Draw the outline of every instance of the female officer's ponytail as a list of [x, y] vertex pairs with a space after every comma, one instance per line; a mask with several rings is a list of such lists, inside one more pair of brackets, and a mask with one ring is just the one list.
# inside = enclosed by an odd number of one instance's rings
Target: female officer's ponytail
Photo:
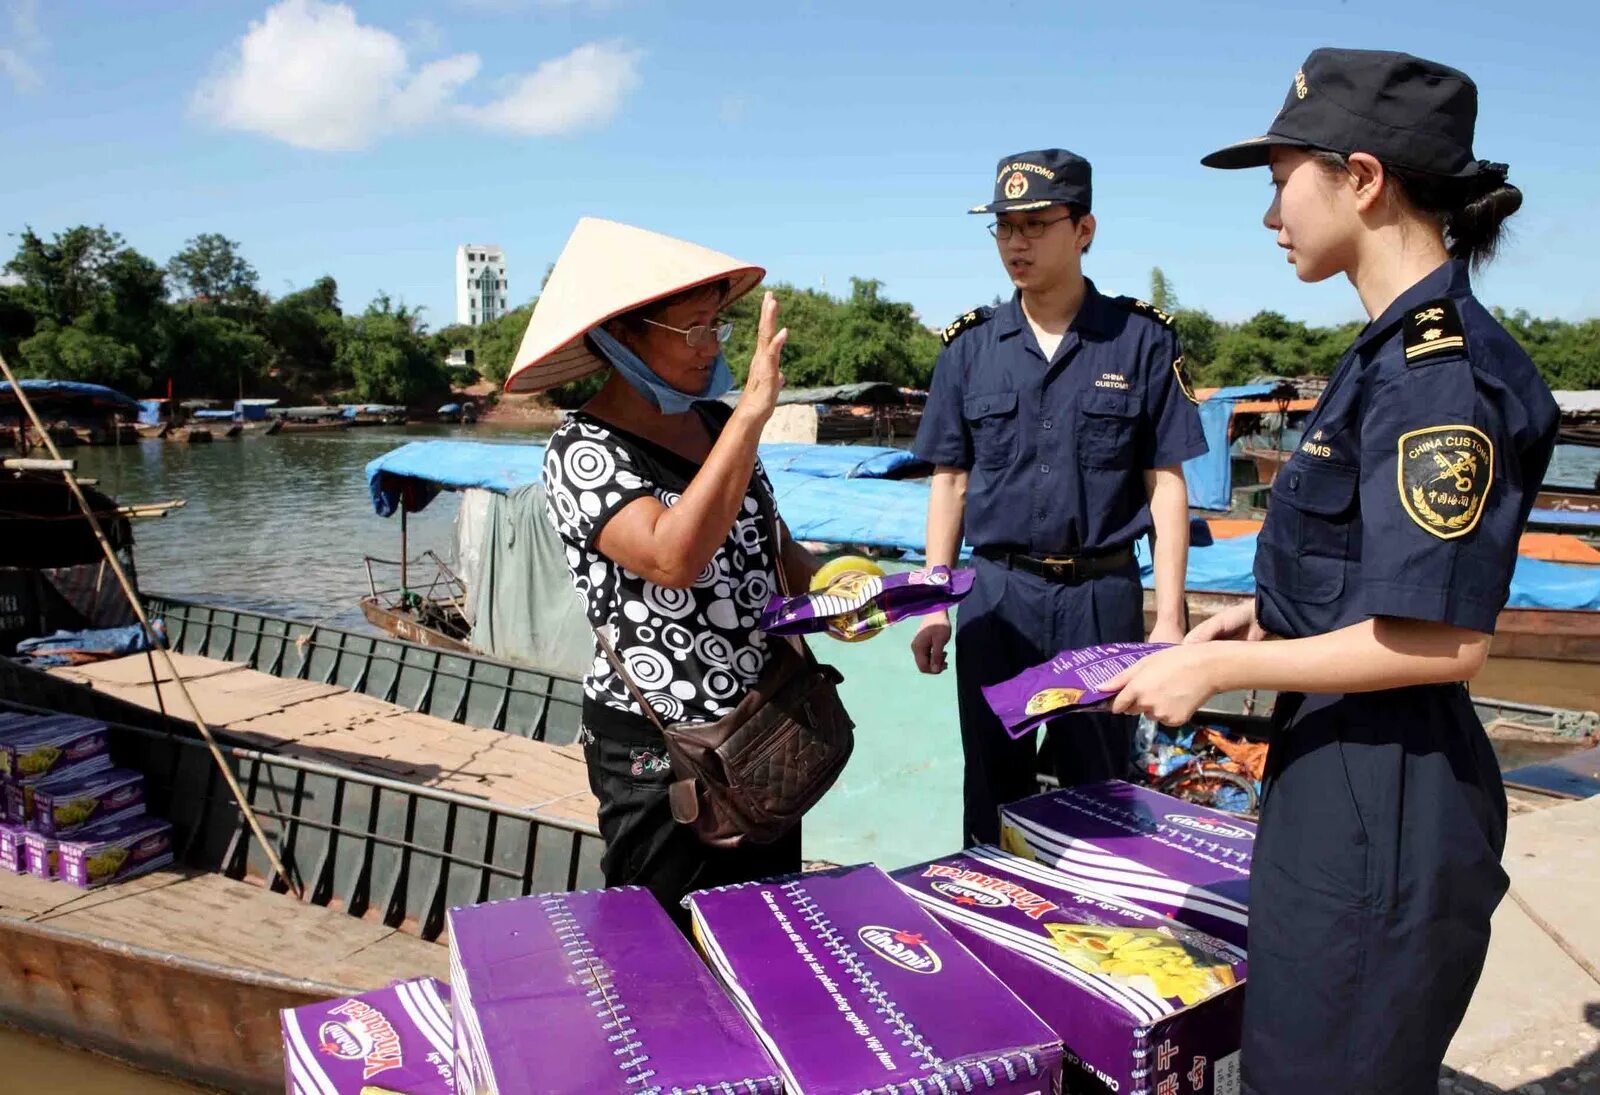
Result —
[[[1418, 211], [1439, 218], [1451, 258], [1469, 262], [1475, 269], [1493, 258], [1503, 236], [1504, 222], [1522, 206], [1522, 192], [1507, 181], [1509, 169], [1506, 164], [1478, 161], [1478, 171], [1467, 177], [1443, 176], [1384, 164], [1386, 173], [1398, 183], [1410, 205]], [[1340, 172], [1348, 170], [1347, 158], [1337, 153], [1318, 152], [1315, 158], [1327, 169]]]

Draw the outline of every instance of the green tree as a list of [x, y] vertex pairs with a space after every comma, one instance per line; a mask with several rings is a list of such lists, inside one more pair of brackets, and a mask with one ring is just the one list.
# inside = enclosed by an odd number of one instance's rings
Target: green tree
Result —
[[448, 392], [448, 380], [441, 360], [435, 356], [417, 312], [393, 303], [386, 295], [378, 297], [361, 316], [348, 318], [337, 356], [338, 369], [351, 377], [357, 400], [411, 405]]
[[330, 276], [324, 276], [309, 287], [286, 295], [271, 304], [261, 318], [260, 329], [270, 348], [269, 374], [277, 384], [292, 391], [310, 394], [323, 394], [348, 385], [351, 379], [337, 372], [337, 356], [345, 325], [339, 302], [337, 282]]
[[1170, 315], [1176, 313], [1181, 307], [1174, 289], [1164, 273], [1159, 267], [1154, 267], [1151, 272], [1150, 303], [1156, 308]]
[[173, 390], [181, 397], [205, 397], [223, 399], [257, 390], [273, 353], [272, 345], [252, 325], [207, 309], [181, 306], [174, 309], [165, 328], [161, 373], [172, 381]]
[[168, 263], [168, 275], [174, 292], [182, 299], [246, 308], [256, 307], [261, 301], [257, 271], [239, 253], [239, 244], [218, 233], [203, 233], [191, 239]]
[[531, 316], [534, 304], [530, 302], [476, 328], [469, 329], [473, 332], [474, 366], [482, 377], [498, 386], [503, 385], [514, 363], [514, 359]]
[[96, 304], [107, 288], [106, 269], [125, 245], [121, 236], [100, 226], [92, 227], [80, 225], [59, 233], [47, 241], [35, 233], [31, 226], [24, 229], [16, 253], [6, 266], [5, 271], [20, 279], [23, 299], [38, 319], [51, 319], [59, 327], [66, 327]]
[[87, 323], [59, 327], [53, 319], [44, 319], [35, 334], [20, 343], [18, 375], [82, 381], [103, 384], [126, 391], [139, 391], [149, 383], [150, 377], [143, 369], [135, 348], [109, 337], [94, 333]]

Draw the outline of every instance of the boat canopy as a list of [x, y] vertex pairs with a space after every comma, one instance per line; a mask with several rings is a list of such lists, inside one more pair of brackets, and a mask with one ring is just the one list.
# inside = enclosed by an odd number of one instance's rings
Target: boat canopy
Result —
[[[886, 382], [862, 382], [853, 384], [824, 387], [785, 389], [780, 392], [777, 399], [777, 405], [900, 405], [925, 398], [926, 393], [918, 392], [912, 393]], [[722, 401], [731, 405], [736, 404], [743, 390], [734, 390], [723, 396]]]
[[235, 417], [235, 411], [223, 409], [201, 409], [193, 412], [192, 416], [195, 420], [208, 421], [232, 421]]
[[408, 512], [417, 512], [429, 505], [441, 490], [485, 489], [503, 495], [540, 481], [545, 446], [533, 444], [499, 444], [471, 441], [438, 440], [411, 442], [371, 460], [365, 469], [375, 513], [386, 518], [403, 508]]
[[146, 425], [159, 425], [165, 418], [168, 400], [161, 398], [139, 400], [138, 423]]
[[[106, 386], [84, 382], [42, 379], [24, 379], [19, 382], [23, 393], [42, 412], [48, 411], [54, 413], [117, 412], [137, 416], [141, 409], [140, 403], [131, 397]], [[10, 382], [0, 381], [0, 406], [20, 406], [20, 401]]]
[[1236, 404], [1242, 401], [1258, 399], [1276, 390], [1277, 382], [1263, 382], [1216, 389], [1200, 402], [1199, 411], [1203, 432], [1209, 447], [1206, 453], [1184, 462], [1183, 467], [1191, 507], [1207, 510], [1227, 510], [1231, 502], [1232, 475], [1229, 430], [1229, 424]]

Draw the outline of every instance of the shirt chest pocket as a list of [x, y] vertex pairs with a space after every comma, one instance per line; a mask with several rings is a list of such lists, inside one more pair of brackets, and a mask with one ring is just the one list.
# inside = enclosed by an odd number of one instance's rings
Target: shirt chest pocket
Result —
[[1352, 529], [1358, 516], [1354, 506], [1360, 470], [1353, 466], [1325, 462], [1291, 461], [1281, 470], [1273, 488], [1270, 514], [1263, 535], [1270, 540], [1277, 566], [1274, 581], [1298, 599], [1310, 603], [1328, 603], [1344, 591], [1346, 569], [1352, 561]]
[[1080, 462], [1088, 467], [1126, 469], [1134, 466], [1139, 420], [1139, 407], [1128, 394], [1097, 390], [1079, 405], [1077, 427], [1077, 447]]
[[1015, 391], [966, 396], [963, 406], [963, 415], [972, 439], [975, 466], [990, 469], [1005, 467], [1017, 458], [1019, 443], [1017, 419], [1018, 400]]

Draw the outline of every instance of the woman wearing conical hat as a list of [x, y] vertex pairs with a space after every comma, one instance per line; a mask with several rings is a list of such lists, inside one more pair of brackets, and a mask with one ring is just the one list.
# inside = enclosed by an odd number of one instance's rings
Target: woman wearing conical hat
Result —
[[[788, 330], [776, 330], [777, 300], [767, 293], [747, 383], [732, 410], [719, 400], [733, 385], [721, 348], [731, 332], [720, 311], [760, 283], [764, 270], [694, 245], [612, 222], [581, 219], [545, 285], [506, 386], [508, 391], [540, 391], [607, 368], [611, 372], [598, 394], [570, 417], [549, 441], [544, 466], [548, 512], [564, 543], [574, 584], [586, 603], [589, 620], [611, 643], [633, 686], [598, 652], [585, 684], [583, 746], [606, 849], [602, 865], [607, 885], [645, 885], [681, 920], [679, 901], [688, 891], [796, 871], [800, 865], [799, 826], [775, 843], [716, 850], [673, 821], [667, 795], [672, 776], [659, 723], [714, 721], [729, 713], [760, 677], [770, 657], [758, 617], [777, 587], [775, 567], [782, 565], [791, 588], [805, 588], [817, 564], [785, 534], [778, 549], [764, 514], [771, 489], [756, 457], [757, 443], [784, 381], [778, 366]], [[649, 702], [652, 719], [634, 698], [634, 688]]]

